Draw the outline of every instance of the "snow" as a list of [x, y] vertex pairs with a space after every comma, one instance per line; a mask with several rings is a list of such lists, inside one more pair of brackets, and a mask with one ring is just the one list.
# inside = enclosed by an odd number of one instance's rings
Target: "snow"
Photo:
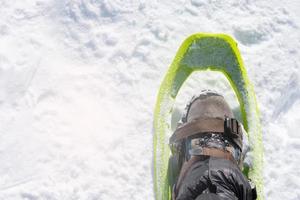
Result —
[[300, 79], [300, 16], [299, 12], [300, 4], [298, 0], [281, 1], [271, 0], [252, 1], [188, 0], [159, 1], [129, 0], [26, 0], [20, 1], [10, 0], [0, 0], [0, 162], [0, 199], [102, 199], [154, 199], [152, 169], [152, 121], [157, 92], [164, 75], [182, 41], [191, 34], [197, 32], [221, 32], [230, 34], [237, 40], [247, 69], [255, 89], [262, 116], [265, 153], [265, 199], [300, 199], [300, 137], [298, 133], [300, 126], [300, 93], [299, 89]]

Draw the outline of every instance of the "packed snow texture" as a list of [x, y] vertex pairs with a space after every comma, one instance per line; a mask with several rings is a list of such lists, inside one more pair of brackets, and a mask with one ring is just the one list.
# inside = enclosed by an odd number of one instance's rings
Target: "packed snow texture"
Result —
[[246, 67], [255, 89], [262, 116], [263, 129], [265, 170], [265, 199], [279, 200], [283, 199], [300, 200], [300, 70], [300, 1], [254, 0], [227, 1], [215, 0], [175, 0], [169, 1], [121, 0], [0, 0], [0, 162], [0, 199], [34, 199], [74, 199], [103, 200], [126, 199], [131, 200], [154, 199], [152, 164], [152, 133], [153, 111], [159, 86], [181, 42], [189, 35], [196, 32], [220, 32], [232, 35], [238, 42]]

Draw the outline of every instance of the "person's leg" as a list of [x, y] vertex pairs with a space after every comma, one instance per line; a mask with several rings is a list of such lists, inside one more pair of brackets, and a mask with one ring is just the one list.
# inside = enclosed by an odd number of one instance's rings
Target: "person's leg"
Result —
[[209, 179], [211, 183], [215, 189], [215, 194], [224, 199], [250, 200], [252, 200], [252, 189], [250, 184], [248, 180], [244, 175], [238, 166], [234, 163], [228, 160], [211, 157], [209, 163]]
[[202, 194], [198, 196], [195, 200], [226, 200], [224, 198], [217, 196], [219, 195], [213, 194]]
[[183, 167], [175, 188], [176, 200], [192, 200], [197, 199], [195, 198], [204, 192], [208, 187], [208, 177], [209, 161], [209, 157], [206, 156], [191, 164], [190, 167], [186, 168], [186, 166]]
[[201, 159], [193, 164], [183, 176], [184, 176], [182, 180], [178, 182], [176, 200], [191, 200], [198, 199], [203, 194], [215, 194], [211, 197], [217, 197], [220, 199], [225, 200], [229, 199], [234, 200], [244, 200], [251, 199], [252, 190], [250, 185], [245, 177], [240, 170], [237, 165], [232, 162], [228, 160], [217, 158], [209, 157], [205, 157], [205, 159]]

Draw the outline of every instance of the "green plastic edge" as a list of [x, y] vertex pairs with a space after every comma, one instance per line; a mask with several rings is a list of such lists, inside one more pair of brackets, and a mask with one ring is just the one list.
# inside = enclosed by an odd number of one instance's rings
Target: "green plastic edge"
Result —
[[[215, 66], [211, 66], [206, 68], [212, 70], [222, 72], [230, 82], [231, 86], [235, 92], [241, 107], [242, 117], [244, 126], [249, 135], [248, 135], [254, 156], [253, 159], [253, 165], [250, 169], [248, 175], [256, 185], [259, 200], [263, 200], [263, 180], [262, 176], [263, 158], [262, 136], [260, 120], [260, 115], [253, 87], [249, 80], [239, 51], [236, 43], [229, 35], [223, 34], [199, 33], [192, 35], [186, 39], [180, 47], [160, 87], [154, 113], [154, 130], [153, 145], [154, 153], [153, 157], [154, 171], [154, 184], [155, 200], [169, 200], [171, 197], [171, 190], [168, 181], [168, 160], [170, 155], [170, 151], [168, 145], [168, 135], [165, 134], [170, 130], [170, 126], [167, 120], [171, 114], [176, 96], [181, 86], [191, 73], [198, 70], [197, 68], [189, 68], [180, 64], [192, 42], [207, 37], [212, 37], [221, 39], [225, 41], [229, 44], [233, 51], [237, 60], [239, 68], [241, 72], [243, 81], [245, 82], [244, 88], [246, 92], [243, 96], [237, 88], [229, 72], [225, 68], [221, 69]], [[174, 81], [178, 71], [184, 74], [179, 87], [174, 89]]]

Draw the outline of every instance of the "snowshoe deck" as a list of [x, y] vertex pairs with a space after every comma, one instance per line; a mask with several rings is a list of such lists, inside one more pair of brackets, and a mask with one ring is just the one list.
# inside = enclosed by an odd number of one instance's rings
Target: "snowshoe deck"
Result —
[[189, 36], [183, 43], [179, 49], [160, 87], [157, 99], [154, 116], [154, 187], [156, 200], [169, 200], [171, 197], [171, 186], [174, 181], [174, 176], [172, 168], [172, 161], [169, 162], [170, 154], [170, 150], [168, 144], [168, 140], [171, 134], [171, 115], [175, 100], [180, 88], [187, 79], [194, 71], [205, 70], [219, 71], [223, 73], [229, 81], [239, 101], [242, 119], [245, 130], [247, 131], [253, 157], [252, 166], [244, 170], [245, 175], [255, 183], [257, 188], [258, 199], [263, 200], [263, 182], [262, 178], [263, 152], [261, 127], [259, 113], [254, 91], [249, 79], [236, 43], [230, 36], [223, 34], [211, 34], [200, 33]]

